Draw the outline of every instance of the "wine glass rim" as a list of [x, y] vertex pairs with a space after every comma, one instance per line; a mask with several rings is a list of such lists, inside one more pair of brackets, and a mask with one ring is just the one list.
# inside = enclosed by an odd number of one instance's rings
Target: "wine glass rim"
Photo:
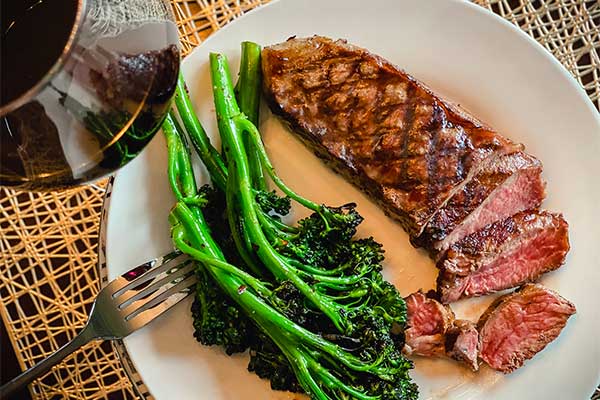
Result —
[[72, 51], [73, 45], [80, 32], [83, 21], [84, 13], [87, 4], [87, 0], [77, 0], [77, 11], [73, 25], [67, 41], [60, 55], [56, 61], [52, 66], [39, 81], [25, 92], [16, 98], [0, 108], [0, 118], [20, 107], [35, 98], [50, 81], [62, 68]]

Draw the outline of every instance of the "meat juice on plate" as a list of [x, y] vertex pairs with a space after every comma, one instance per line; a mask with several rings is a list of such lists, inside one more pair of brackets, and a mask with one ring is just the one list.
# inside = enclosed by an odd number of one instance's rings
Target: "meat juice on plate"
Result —
[[[159, 0], [146, 1], [132, 0], [121, 2], [113, 1], [51, 0], [33, 1], [10, 0], [2, 2], [2, 88], [0, 110], [1, 167], [0, 184], [28, 189], [60, 188], [91, 180], [105, 175], [124, 165], [139, 153], [152, 138], [168, 111], [176, 84], [180, 58], [176, 28], [170, 17], [169, 5]], [[54, 22], [48, 25], [48, 18]]]

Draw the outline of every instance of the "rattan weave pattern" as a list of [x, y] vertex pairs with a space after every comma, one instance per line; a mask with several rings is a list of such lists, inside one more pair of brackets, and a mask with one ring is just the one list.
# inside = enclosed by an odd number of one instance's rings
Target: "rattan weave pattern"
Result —
[[[28, 193], [0, 187], [0, 313], [22, 368], [29, 367], [58, 348], [74, 335], [84, 324], [92, 301], [100, 286], [99, 272], [97, 268], [98, 226], [106, 180], [95, 184], [62, 192]], [[582, 84], [596, 105], [600, 108], [600, 2], [596, 0], [474, 0], [519, 26], [553, 53]], [[30, 386], [33, 399], [128, 399], [136, 397], [119, 359], [109, 343], [89, 345], [72, 355], [45, 377]], [[184, 54], [188, 53], [211, 33], [245, 12], [267, 2], [260, 0], [171, 0], [178, 24]]]
[[491, 10], [518, 26], [535, 39], [553, 54], [582, 85], [594, 103], [596, 107], [600, 109], [600, 1], [595, 0], [475, 0], [473, 1]]

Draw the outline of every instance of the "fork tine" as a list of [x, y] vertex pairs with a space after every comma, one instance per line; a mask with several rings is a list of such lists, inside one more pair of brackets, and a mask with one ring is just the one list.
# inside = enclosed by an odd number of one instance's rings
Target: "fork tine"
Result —
[[173, 286], [169, 289], [158, 295], [125, 317], [125, 320], [130, 324], [132, 324], [134, 329], [138, 329], [157, 317], [172, 307], [194, 291], [190, 289], [197, 281], [197, 277], [194, 273], [187, 277], [187, 278]]
[[[176, 266], [154, 277], [153, 281], [148, 281], [149, 285], [143, 287], [136, 291], [134, 289], [124, 292], [124, 294], [116, 298], [116, 303], [120, 310], [127, 308], [134, 302], [143, 298], [159, 290], [167, 284], [189, 275], [189, 273], [194, 271], [195, 267], [195, 263], [191, 260], [188, 260], [183, 263]], [[170, 273], [175, 267], [177, 270]]]
[[[177, 266], [176, 260], [182, 260], [187, 256], [179, 252], [173, 252], [161, 257], [144, 263], [122, 275], [109, 285], [113, 291], [112, 297], [114, 298], [118, 297], [127, 291], [138, 287], [159, 275]], [[129, 275], [133, 274], [137, 271], [146, 269], [140, 276], [132, 278]]]
[[[152, 285], [155, 289], [148, 295], [135, 301], [131, 302], [127, 305], [123, 307], [116, 307], [117, 310], [123, 318], [127, 317], [137, 311], [156, 298], [169, 290], [190, 276], [194, 274], [194, 270], [186, 269], [183, 274], [178, 271], [173, 274], [168, 276], [165, 283]], [[119, 304], [115, 301], [115, 305]]]

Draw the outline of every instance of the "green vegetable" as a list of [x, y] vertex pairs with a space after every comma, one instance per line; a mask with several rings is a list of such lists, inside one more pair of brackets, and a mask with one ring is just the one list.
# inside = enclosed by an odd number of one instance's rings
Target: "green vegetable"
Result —
[[[249, 369], [270, 380], [273, 389], [303, 390], [315, 399], [414, 399], [417, 395], [416, 385], [409, 380], [408, 371], [413, 366], [401, 353], [406, 312], [404, 301], [393, 286], [385, 281], [381, 274], [382, 248], [372, 238], [355, 240], [356, 229], [362, 220], [352, 204], [336, 207], [321, 206], [298, 195], [285, 185], [275, 173], [255, 125], [245, 114], [253, 116], [256, 123], [259, 84], [258, 67], [260, 50], [255, 45], [245, 43], [240, 79], [234, 92], [225, 58], [217, 53], [210, 56], [217, 119], [225, 156], [219, 156], [191, 111], [183, 108], [189, 101], [182, 85], [178, 88], [177, 106], [185, 126], [215, 185], [225, 191], [227, 217], [239, 258], [227, 251], [228, 258], [241, 268], [227, 262], [203, 213], [213, 203], [206, 190], [197, 190], [185, 141], [175, 120], [170, 115], [164, 125], [169, 151], [169, 178], [178, 201], [170, 215], [174, 245], [198, 261], [205, 270], [204, 282], [212, 279], [227, 297], [238, 304], [219, 308], [224, 303], [218, 293], [206, 290], [206, 284], [199, 284], [200, 298], [214, 305], [211, 309], [205, 308], [202, 315], [216, 318], [198, 319], [211, 342], [239, 350], [241, 343], [249, 343], [251, 354]], [[289, 211], [291, 199], [313, 211], [313, 215], [293, 226], [283, 223], [280, 217]], [[214, 334], [219, 327], [228, 326], [242, 314], [228, 311], [230, 306], [243, 313], [254, 325], [245, 324], [228, 336]], [[263, 169], [287, 197], [282, 198], [268, 191]], [[247, 106], [242, 114], [236, 100], [236, 90], [240, 104]], [[228, 309], [221, 317], [213, 310]]]
[[[245, 41], [242, 44], [239, 79], [235, 87], [235, 93], [237, 101], [241, 110], [254, 125], [258, 125], [261, 83], [260, 78], [261, 71], [260, 58], [261, 49], [260, 46], [254, 43]], [[267, 189], [260, 160], [257, 158], [250, 159], [252, 175], [251, 178], [254, 185], [263, 191]], [[252, 143], [246, 140], [245, 145], [252, 150]]]
[[[396, 292], [395, 308], [380, 310], [381, 295], [391, 296], [381, 274], [381, 257], [364, 258], [364, 254], [372, 252], [373, 245], [370, 241], [355, 242], [351, 240], [363, 218], [356, 212], [354, 203], [335, 208], [317, 204], [295, 193], [277, 176], [264, 148], [258, 130], [240, 111], [236, 103], [225, 57], [211, 53], [211, 67], [216, 110], [222, 140], [226, 154], [228, 174], [226, 193], [228, 208], [235, 208], [237, 212], [229, 218], [238, 218], [233, 226], [238, 228], [245, 242], [250, 244], [246, 250], [255, 252], [265, 267], [280, 281], [290, 280], [312, 305], [328, 317], [341, 334], [351, 335], [363, 322], [361, 311], [368, 309], [381, 314], [386, 323], [404, 325], [406, 316], [404, 300]], [[300, 222], [298, 234], [291, 234], [274, 225], [259, 203], [256, 194], [257, 188], [253, 187], [250, 159], [259, 158], [273, 181], [289, 197], [314, 212], [313, 216]], [[247, 151], [243, 138], [248, 138], [256, 152]], [[351, 301], [339, 301], [350, 297]], [[321, 263], [313, 263], [315, 259]], [[358, 296], [359, 288], [362, 295]]]
[[215, 186], [224, 191], [227, 173], [224, 163], [216, 149], [212, 146], [206, 133], [195, 114], [190, 100], [187, 94], [187, 89], [181, 73], [178, 78], [175, 100], [176, 106], [182, 121], [196, 151], [201, 158], [208, 171]]
[[[223, 347], [227, 354], [231, 354], [245, 351], [255, 342], [256, 330], [252, 322], [240, 309], [233, 299], [227, 296], [205, 269], [201, 267], [196, 269], [199, 280], [197, 285], [191, 311], [192, 313], [195, 338], [204, 345], [218, 345]], [[206, 201], [202, 206], [202, 210], [213, 238], [219, 246], [227, 259], [234, 265], [243, 265], [241, 258], [237, 252], [225, 216], [225, 202], [224, 193], [205, 184], [200, 190], [201, 198]]]

